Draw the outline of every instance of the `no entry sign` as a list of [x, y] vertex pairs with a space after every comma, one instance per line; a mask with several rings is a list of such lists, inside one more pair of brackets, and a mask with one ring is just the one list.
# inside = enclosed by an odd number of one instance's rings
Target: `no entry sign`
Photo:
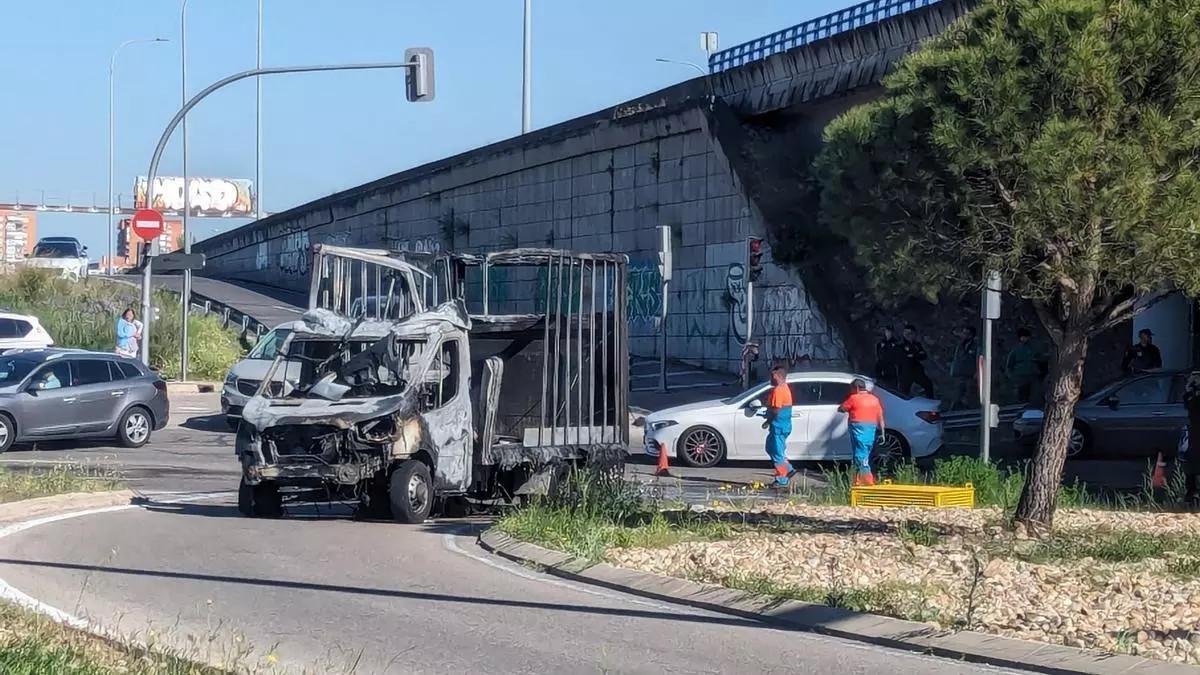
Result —
[[164, 219], [161, 213], [153, 209], [138, 209], [134, 214], [132, 221], [132, 229], [142, 240], [149, 241], [158, 237], [164, 232]]

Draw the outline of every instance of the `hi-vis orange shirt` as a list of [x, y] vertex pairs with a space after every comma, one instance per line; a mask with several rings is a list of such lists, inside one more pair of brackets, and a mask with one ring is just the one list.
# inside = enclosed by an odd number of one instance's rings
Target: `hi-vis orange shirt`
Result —
[[840, 405], [850, 416], [848, 421], [876, 425], [883, 416], [882, 406], [878, 398], [873, 393], [862, 391], [851, 395]]
[[790, 408], [793, 404], [792, 392], [788, 384], [782, 383], [773, 387], [768, 399], [767, 407], [777, 409]]

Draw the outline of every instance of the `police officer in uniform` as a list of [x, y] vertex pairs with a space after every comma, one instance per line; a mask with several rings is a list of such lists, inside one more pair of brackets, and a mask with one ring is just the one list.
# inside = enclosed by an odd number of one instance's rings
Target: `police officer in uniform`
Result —
[[912, 384], [916, 384], [922, 387], [924, 396], [928, 398], [935, 398], [933, 383], [925, 371], [923, 362], [927, 359], [927, 355], [922, 345], [916, 336], [916, 329], [914, 325], [909, 324], [905, 326], [901, 346], [901, 355], [899, 393], [903, 396], [910, 396]]
[[898, 386], [901, 346], [900, 340], [896, 338], [890, 326], [883, 326], [883, 338], [878, 341], [875, 347], [876, 360], [875, 377], [878, 382], [894, 387]]
[[1139, 333], [1139, 342], [1127, 348], [1122, 363], [1122, 370], [1127, 374], [1134, 374], [1160, 368], [1162, 367], [1162, 358], [1159, 348], [1152, 343], [1153, 335], [1151, 329], [1141, 329]]

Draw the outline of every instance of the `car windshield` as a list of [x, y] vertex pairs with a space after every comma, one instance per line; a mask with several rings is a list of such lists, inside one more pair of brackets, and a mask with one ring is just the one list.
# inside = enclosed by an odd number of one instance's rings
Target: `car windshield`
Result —
[[0, 357], [0, 387], [12, 385], [21, 382], [38, 364], [38, 362], [27, 358], [10, 357]]
[[77, 248], [73, 243], [65, 242], [39, 242], [32, 252], [32, 257], [37, 258], [71, 258], [78, 257], [78, 252]]
[[768, 384], [764, 382], [755, 385], [750, 388], [730, 397], [721, 400], [721, 403], [727, 405], [732, 404], [744, 399], [753, 394], [758, 393]]

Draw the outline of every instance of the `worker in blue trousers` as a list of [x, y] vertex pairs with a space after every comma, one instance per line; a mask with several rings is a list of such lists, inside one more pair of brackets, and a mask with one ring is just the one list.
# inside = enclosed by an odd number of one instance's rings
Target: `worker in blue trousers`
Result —
[[762, 427], [768, 430], [765, 449], [772, 462], [775, 472], [774, 487], [785, 487], [789, 485], [789, 476], [794, 472], [786, 456], [786, 441], [792, 430], [792, 410], [793, 400], [791, 391], [787, 381], [787, 369], [781, 365], [775, 365], [771, 371], [771, 381], [773, 386], [768, 397], [766, 409], [766, 420]]

